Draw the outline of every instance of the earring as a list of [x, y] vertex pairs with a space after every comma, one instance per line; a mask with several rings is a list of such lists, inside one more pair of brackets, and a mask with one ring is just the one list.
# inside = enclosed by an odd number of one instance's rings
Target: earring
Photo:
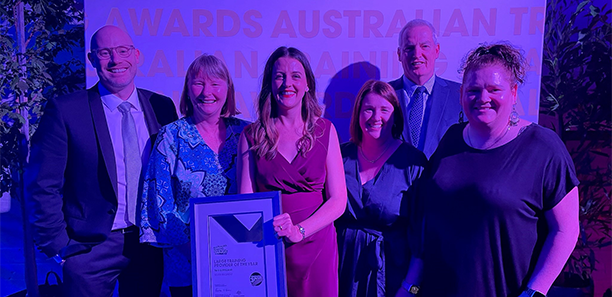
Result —
[[518, 113], [516, 110], [516, 104], [514, 104], [513, 107], [512, 111], [509, 117], [509, 125], [512, 126], [517, 126], [520, 120]]
[[462, 109], [459, 114], [459, 118], [458, 122], [460, 123], [464, 123], [464, 115]]
[[309, 90], [308, 86], [307, 88], [306, 86], [305, 92], [308, 92]]

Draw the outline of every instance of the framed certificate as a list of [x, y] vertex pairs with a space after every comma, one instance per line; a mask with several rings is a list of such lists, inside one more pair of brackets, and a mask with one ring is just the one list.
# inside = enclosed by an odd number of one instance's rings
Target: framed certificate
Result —
[[287, 296], [286, 285], [284, 247], [281, 239], [277, 238], [272, 225], [273, 217], [281, 213], [280, 192], [266, 192], [261, 193], [195, 198], [190, 200], [191, 213], [192, 275], [194, 296], [209, 296], [214, 297], [237, 296], [249, 297], [254, 296]]

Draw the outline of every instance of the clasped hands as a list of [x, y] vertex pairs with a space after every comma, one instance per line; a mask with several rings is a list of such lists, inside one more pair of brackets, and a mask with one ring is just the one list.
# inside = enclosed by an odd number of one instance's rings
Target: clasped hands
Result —
[[303, 237], [299, 230], [298, 226], [294, 225], [289, 214], [287, 213], [283, 213], [273, 218], [273, 226], [276, 233], [278, 237], [285, 237], [289, 241], [293, 243], [297, 243], [302, 241]]

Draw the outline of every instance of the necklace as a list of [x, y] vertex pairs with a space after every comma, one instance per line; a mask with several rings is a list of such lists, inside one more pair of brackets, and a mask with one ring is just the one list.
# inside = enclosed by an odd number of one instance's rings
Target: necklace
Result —
[[359, 151], [361, 155], [364, 159], [365, 160], [372, 164], [379, 160], [386, 152], [391, 146], [391, 142], [389, 142], [389, 143], [384, 150], [376, 159], [372, 160], [368, 159], [363, 152], [363, 151], [360, 145], [359, 147]]
[[[493, 143], [486, 147], [482, 148], [479, 149], [483, 150], [487, 150], [493, 147], [494, 146], [505, 137], [510, 129], [510, 127], [507, 127], [507, 129], [505, 129], [505, 131], [501, 136], [497, 137]], [[467, 137], [470, 144], [473, 148], [476, 148], [473, 143], [471, 139], [469, 129], [466, 132]]]

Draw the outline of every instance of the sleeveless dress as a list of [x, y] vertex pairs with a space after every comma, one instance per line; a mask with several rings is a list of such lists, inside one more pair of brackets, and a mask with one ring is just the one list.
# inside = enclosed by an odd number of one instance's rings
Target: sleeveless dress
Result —
[[[331, 122], [321, 118], [316, 121], [316, 126], [314, 131], [316, 138], [314, 147], [305, 155], [299, 153], [293, 161], [288, 161], [279, 152], [273, 159], [269, 160], [254, 154], [256, 191], [260, 192], [273, 191], [281, 191], [282, 212], [288, 213], [291, 217], [293, 224], [298, 224], [312, 215], [324, 202], [324, 191], [326, 176], [326, 162]], [[338, 252], [335, 225], [330, 224], [297, 244], [286, 243], [286, 267], [288, 295], [292, 297], [303, 296], [310, 296], [325, 297], [338, 295]], [[252, 132], [253, 125], [249, 125], [245, 129], [249, 147], [253, 145]]]

